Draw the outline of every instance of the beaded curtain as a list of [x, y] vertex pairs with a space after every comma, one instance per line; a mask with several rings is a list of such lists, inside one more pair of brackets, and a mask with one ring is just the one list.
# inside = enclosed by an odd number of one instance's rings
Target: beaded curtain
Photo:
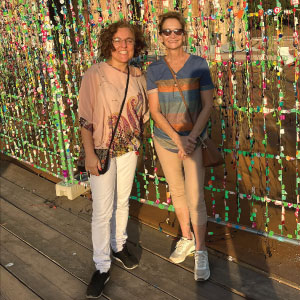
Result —
[[[292, 239], [300, 239], [300, 225], [298, 217], [300, 205], [299, 150], [300, 140], [298, 79], [299, 75], [298, 34], [299, 0], [285, 1], [286, 8], [279, 1], [163, 0], [125, 0], [121, 1], [97, 0], [7, 0], [1, 2], [0, 16], [1, 98], [1, 152], [41, 170], [63, 179], [66, 184], [77, 182], [74, 176], [76, 172], [80, 146], [80, 138], [77, 113], [79, 92], [81, 77], [87, 68], [97, 61], [98, 49], [97, 37], [101, 29], [112, 22], [124, 18], [143, 27], [149, 46], [149, 50], [135, 61], [146, 70], [150, 63], [164, 53], [163, 45], [159, 42], [157, 27], [159, 14], [173, 9], [183, 12], [187, 22], [188, 36], [186, 50], [191, 53], [203, 56], [208, 60], [216, 90], [214, 98], [214, 110], [208, 131], [223, 151], [226, 163], [221, 167], [207, 169], [205, 191], [209, 216], [218, 220], [223, 220], [230, 226], [246, 226], [265, 231], [270, 236], [277, 234]], [[153, 121], [150, 121], [140, 153], [132, 199], [173, 211], [170, 194], [153, 146], [152, 133]], [[287, 45], [290, 52], [284, 56], [280, 49]]]

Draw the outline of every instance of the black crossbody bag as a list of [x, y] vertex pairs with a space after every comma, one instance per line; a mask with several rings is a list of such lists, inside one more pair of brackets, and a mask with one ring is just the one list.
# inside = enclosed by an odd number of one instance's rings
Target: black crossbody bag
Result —
[[126, 100], [129, 82], [129, 66], [128, 68], [128, 72], [126, 86], [124, 98], [121, 106], [117, 121], [115, 127], [113, 131], [112, 136], [108, 149], [96, 149], [94, 150], [100, 162], [101, 170], [98, 171], [100, 175], [101, 174], [105, 174], [107, 172], [108, 168], [109, 159], [110, 155], [110, 152], [114, 137], [116, 132], [125, 102]]

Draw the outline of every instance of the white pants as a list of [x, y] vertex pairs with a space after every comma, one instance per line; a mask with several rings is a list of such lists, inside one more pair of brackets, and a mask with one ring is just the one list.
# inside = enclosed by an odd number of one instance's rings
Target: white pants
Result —
[[92, 226], [93, 258], [97, 271], [106, 272], [110, 269], [111, 262], [110, 253], [110, 245], [114, 252], [118, 252], [122, 250], [127, 238], [127, 231], [126, 231], [129, 213], [129, 197], [131, 192], [137, 161], [137, 156], [135, 152], [130, 152], [118, 157], [111, 159], [108, 170], [105, 174], [98, 176], [91, 175], [90, 180], [93, 203]]

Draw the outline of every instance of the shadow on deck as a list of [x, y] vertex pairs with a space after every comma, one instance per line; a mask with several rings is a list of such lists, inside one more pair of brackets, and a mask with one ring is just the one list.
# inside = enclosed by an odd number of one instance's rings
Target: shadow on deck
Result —
[[[76, 213], [57, 204], [62, 202], [55, 196], [55, 188], [53, 183], [7, 161], [1, 161], [0, 181], [1, 189], [1, 294], [0, 299], [28, 300], [43, 299], [53, 299], [57, 300], [72, 299], [85, 299], [85, 292], [87, 284], [94, 269], [92, 258], [92, 248], [90, 227], [91, 204], [89, 199], [81, 197], [76, 203], [80, 203], [83, 208]], [[188, 257], [184, 263], [179, 265], [172, 264], [167, 258], [174, 243], [174, 238], [130, 218], [128, 228], [130, 249], [138, 256], [140, 263], [137, 269], [130, 271], [125, 270], [116, 263], [112, 264], [111, 279], [107, 285], [101, 299], [184, 299], [223, 299], [227, 300], [236, 299], [295, 299], [300, 295], [296, 285], [292, 287], [243, 265], [223, 259], [210, 251], [211, 278], [206, 282], [195, 282], [193, 278], [193, 257]], [[299, 271], [297, 264], [295, 268], [295, 273]]]

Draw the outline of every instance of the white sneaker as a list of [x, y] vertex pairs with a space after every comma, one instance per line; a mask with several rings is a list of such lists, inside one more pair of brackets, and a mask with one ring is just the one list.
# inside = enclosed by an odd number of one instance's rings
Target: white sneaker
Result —
[[169, 258], [172, 262], [176, 263], [180, 263], [184, 261], [187, 256], [191, 254], [195, 251], [195, 241], [193, 233], [192, 235], [192, 239], [190, 240], [186, 238], [182, 237], [177, 243], [175, 249]]
[[204, 251], [196, 251], [195, 254], [195, 260], [194, 275], [194, 279], [197, 281], [203, 281], [207, 280], [210, 276], [210, 272], [208, 258], [208, 254], [206, 250]]

